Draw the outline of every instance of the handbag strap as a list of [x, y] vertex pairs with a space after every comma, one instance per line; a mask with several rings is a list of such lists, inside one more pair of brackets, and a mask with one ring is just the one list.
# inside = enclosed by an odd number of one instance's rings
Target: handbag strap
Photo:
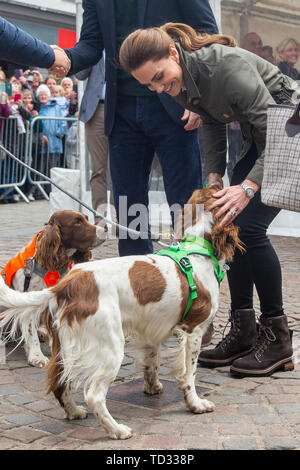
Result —
[[288, 136], [291, 137], [295, 136], [296, 134], [300, 133], [300, 100], [298, 104], [299, 105], [297, 105], [293, 114], [288, 120], [286, 123], [285, 130]]

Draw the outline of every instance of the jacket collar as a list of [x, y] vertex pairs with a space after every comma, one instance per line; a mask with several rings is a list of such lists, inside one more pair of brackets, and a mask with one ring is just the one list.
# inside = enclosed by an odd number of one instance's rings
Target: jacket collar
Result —
[[176, 42], [175, 45], [178, 52], [179, 53], [180, 65], [182, 68], [184, 85], [185, 85], [188, 103], [196, 105], [200, 104], [199, 103], [201, 98], [201, 94], [198, 87], [195, 82], [193, 75], [193, 66], [191, 56], [191, 54], [183, 49], [182, 48], [179, 43]]

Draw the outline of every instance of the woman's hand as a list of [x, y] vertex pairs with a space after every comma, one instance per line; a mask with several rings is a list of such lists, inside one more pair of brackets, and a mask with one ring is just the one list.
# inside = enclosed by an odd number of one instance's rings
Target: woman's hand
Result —
[[8, 102], [8, 96], [6, 92], [1, 92], [0, 95], [0, 102], [3, 106], [4, 105]]
[[187, 120], [187, 122], [185, 126], [184, 125], [184, 129], [188, 131], [193, 130], [199, 128], [202, 124], [202, 120], [200, 116], [200, 115], [186, 109], [185, 109], [184, 113], [181, 119], [182, 120]]
[[[213, 210], [214, 208], [219, 207], [219, 210], [214, 214], [215, 218], [218, 218], [224, 216], [220, 224], [221, 226], [225, 226], [230, 224], [243, 210], [249, 203], [250, 199], [246, 194], [245, 190], [239, 185], [227, 187], [217, 192], [213, 196], [219, 199], [209, 207], [209, 210]], [[247, 184], [250, 183], [253, 188], [255, 192], [260, 188], [256, 183], [246, 180]]]

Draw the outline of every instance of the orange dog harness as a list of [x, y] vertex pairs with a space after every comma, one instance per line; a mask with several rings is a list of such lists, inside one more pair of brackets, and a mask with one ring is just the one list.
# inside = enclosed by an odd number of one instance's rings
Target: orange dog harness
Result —
[[[11, 288], [12, 281], [15, 274], [19, 269], [26, 269], [29, 273], [29, 281], [27, 281], [27, 289], [24, 284], [24, 290], [28, 289], [29, 284], [32, 272], [34, 271], [42, 277], [47, 287], [55, 286], [61, 276], [66, 273], [66, 269], [62, 272], [54, 271], [56, 272], [48, 271], [48, 272], [39, 267], [39, 269], [34, 269], [35, 262], [36, 246], [37, 241], [43, 230], [35, 235], [33, 239], [25, 244], [20, 252], [8, 262], [1, 272], [1, 276], [3, 277], [6, 284]], [[26, 271], [25, 273], [25, 284], [26, 282]]]

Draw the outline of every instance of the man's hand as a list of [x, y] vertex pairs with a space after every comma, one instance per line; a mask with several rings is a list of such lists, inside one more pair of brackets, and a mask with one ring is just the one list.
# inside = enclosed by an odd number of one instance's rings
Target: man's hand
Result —
[[200, 115], [186, 109], [185, 109], [184, 113], [181, 119], [182, 120], [188, 120], [185, 126], [184, 125], [184, 129], [188, 131], [193, 130], [199, 128], [202, 124], [202, 120], [200, 116]]
[[57, 76], [58, 78], [62, 78], [66, 76], [71, 68], [71, 64], [70, 60], [63, 49], [56, 45], [52, 45], [50, 46], [53, 50], [55, 55], [55, 61], [49, 70], [51, 72]]

